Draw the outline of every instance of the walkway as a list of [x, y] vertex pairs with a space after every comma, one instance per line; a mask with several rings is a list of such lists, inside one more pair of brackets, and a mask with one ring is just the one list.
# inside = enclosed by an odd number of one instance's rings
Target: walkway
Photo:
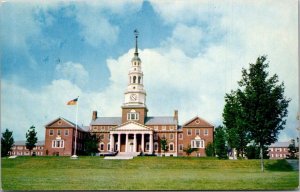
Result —
[[108, 156], [104, 157], [104, 159], [108, 159], [119, 160], [125, 160], [132, 159], [140, 154], [139, 152], [135, 153], [134, 152], [130, 153], [120, 152], [122, 153], [119, 153], [115, 156]]

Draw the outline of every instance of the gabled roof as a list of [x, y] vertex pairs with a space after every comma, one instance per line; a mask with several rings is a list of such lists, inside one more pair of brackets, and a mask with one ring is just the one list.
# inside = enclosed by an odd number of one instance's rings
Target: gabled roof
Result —
[[138, 123], [134, 121], [128, 121], [118, 126], [113, 128], [112, 131], [123, 130], [149, 130], [149, 131], [153, 129], [145, 125]]
[[[45, 125], [46, 129], [48, 127], [52, 127], [67, 128], [76, 128], [76, 124], [62, 117], [59, 117], [54, 120]], [[86, 126], [79, 126], [77, 123], [77, 129], [85, 132], [88, 131], [88, 127], [87, 129]], [[56, 123], [56, 122], [60, 120], [62, 121], [66, 124], [65, 125], [61, 124], [61, 125], [54, 126], [50, 126]]]
[[170, 125], [177, 124], [177, 121], [175, 120], [173, 116], [158, 116], [156, 117], [146, 117], [145, 121], [145, 125]]
[[97, 117], [96, 120], [92, 120], [90, 124], [91, 125], [121, 125], [122, 121], [122, 118], [120, 117]]
[[205, 120], [197, 116], [193, 118], [185, 123], [184, 123], [182, 127], [214, 127], [214, 126]]
[[[14, 142], [14, 146], [25, 146], [26, 142], [27, 141], [22, 140], [20, 141], [16, 141]], [[40, 146], [45, 145], [45, 141], [37, 141], [36, 146]]]
[[292, 143], [289, 141], [287, 142], [277, 142], [270, 145], [269, 147], [287, 147]]

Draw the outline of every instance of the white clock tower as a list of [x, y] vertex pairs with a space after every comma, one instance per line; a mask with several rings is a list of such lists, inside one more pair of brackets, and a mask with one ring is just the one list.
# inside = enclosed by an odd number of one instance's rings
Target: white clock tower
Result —
[[146, 107], [146, 93], [144, 89], [143, 82], [143, 73], [141, 67], [141, 60], [138, 55], [138, 46], [137, 44], [138, 32], [136, 29], [134, 32], [136, 41], [135, 44], [135, 51], [134, 56], [131, 61], [131, 66], [128, 75], [128, 86], [125, 92], [125, 99], [124, 106], [133, 106]]
[[[141, 67], [141, 60], [138, 55], [138, 31], [136, 30], [134, 31], [135, 39], [135, 49], [134, 56], [131, 61], [131, 66], [128, 75], [128, 85], [126, 90], [125, 91], [124, 96], [125, 94], [125, 99], [124, 103], [122, 107], [123, 111], [123, 122], [127, 120], [135, 120], [140, 122], [143, 123], [147, 112], [146, 103], [146, 91], [144, 90], [143, 81], [143, 73]], [[132, 116], [127, 114], [129, 113], [133, 113], [137, 114], [137, 115], [136, 119], [129, 118]]]

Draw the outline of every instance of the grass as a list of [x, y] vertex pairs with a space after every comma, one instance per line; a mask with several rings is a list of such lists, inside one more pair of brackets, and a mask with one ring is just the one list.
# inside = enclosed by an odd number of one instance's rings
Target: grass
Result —
[[68, 157], [18, 157], [15, 159], [2, 158], [2, 188], [5, 190], [108, 190], [290, 190], [298, 188], [299, 175], [297, 171], [293, 171], [290, 165], [284, 160], [266, 160], [266, 171], [262, 173], [260, 170], [259, 160], [239, 160], [235, 161], [227, 160], [220, 160], [208, 158], [165, 157], [139, 157], [132, 160], [105, 160], [99, 157], [81, 157], [77, 160], [72, 160]]

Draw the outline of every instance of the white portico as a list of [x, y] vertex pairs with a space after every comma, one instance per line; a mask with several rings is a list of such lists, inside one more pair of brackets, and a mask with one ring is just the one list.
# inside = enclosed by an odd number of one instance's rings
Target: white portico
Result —
[[117, 127], [110, 131], [110, 150], [111, 152], [118, 151], [121, 153], [141, 153], [152, 154], [153, 152], [153, 131], [151, 128], [133, 121], [129, 121]]

